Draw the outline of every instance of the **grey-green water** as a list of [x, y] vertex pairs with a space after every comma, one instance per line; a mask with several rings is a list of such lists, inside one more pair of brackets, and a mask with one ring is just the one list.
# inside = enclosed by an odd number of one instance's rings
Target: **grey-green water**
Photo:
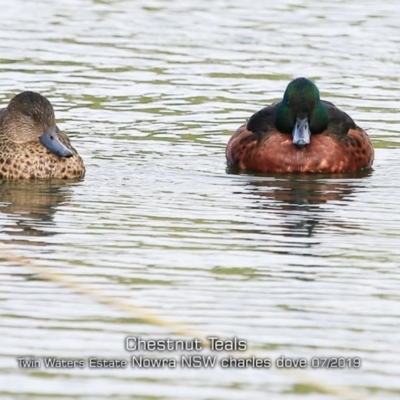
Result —
[[[96, 290], [135, 305], [142, 306], [163, 317], [189, 325], [196, 332], [244, 339], [259, 358], [335, 356], [362, 358], [361, 369], [305, 369], [309, 381], [352, 389], [363, 398], [400, 398], [399, 294], [400, 234], [400, 118], [399, 114], [400, 12], [397, 1], [247, 1], [241, 0], [199, 1], [1, 0], [0, 51], [0, 100], [3, 105], [19, 90], [36, 90], [47, 96], [54, 104], [60, 127], [68, 131], [87, 166], [87, 177], [81, 182], [0, 182], [0, 241], [14, 251]], [[329, 399], [349, 397], [322, 392], [298, 377], [269, 369], [176, 368], [150, 369], [23, 369], [16, 366], [18, 356], [131, 359], [132, 354], [124, 350], [124, 338], [133, 334], [146, 338], [174, 337], [170, 328], [159, 327], [55, 283], [38, 278], [30, 268], [0, 255], [0, 395], [1, 399], [270, 399], [290, 398]], [[255, 111], [280, 98], [290, 78], [306, 75], [317, 83], [324, 98], [334, 102], [368, 130], [377, 152], [373, 170], [363, 174], [336, 176], [270, 176], [234, 175], [226, 172], [224, 148], [232, 132]], [[181, 357], [180, 351], [157, 356]]]

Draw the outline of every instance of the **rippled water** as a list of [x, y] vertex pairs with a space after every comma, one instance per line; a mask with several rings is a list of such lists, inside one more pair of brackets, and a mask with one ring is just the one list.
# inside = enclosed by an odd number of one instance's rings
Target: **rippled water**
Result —
[[[198, 1], [40, 0], [34, 1], [1, 1], [2, 19], [0, 30], [0, 104], [5, 104], [17, 91], [38, 90], [53, 102], [60, 127], [66, 130], [88, 166], [86, 179], [76, 182], [0, 182], [0, 242], [39, 265], [60, 271], [80, 284], [127, 303], [143, 306], [163, 318], [187, 324], [195, 332], [244, 339], [257, 357], [268, 357], [274, 362], [279, 357], [361, 357], [363, 366], [358, 369], [305, 369], [308, 381], [280, 370], [219, 368], [35, 369], [16, 368], [18, 357], [120, 358], [129, 360], [133, 354], [124, 350], [124, 339], [129, 335], [151, 338], [176, 337], [172, 326], [162, 327], [137, 316], [37, 276], [30, 266], [1, 255], [0, 391], [1, 399], [253, 399], [292, 398], [319, 399], [350, 398], [346, 388], [363, 398], [395, 399], [400, 397], [399, 295], [400, 233], [399, 113], [400, 9], [396, 1], [302, 1], [250, 2], [242, 0]], [[232, 132], [255, 111], [280, 98], [289, 80], [304, 75], [316, 81], [324, 98], [334, 102], [368, 130], [377, 152], [373, 170], [365, 173], [335, 176], [273, 176], [235, 175], [226, 170], [224, 148]], [[317, 387], [312, 382], [345, 390], [341, 396]], [[181, 352], [157, 354], [179, 358]]]

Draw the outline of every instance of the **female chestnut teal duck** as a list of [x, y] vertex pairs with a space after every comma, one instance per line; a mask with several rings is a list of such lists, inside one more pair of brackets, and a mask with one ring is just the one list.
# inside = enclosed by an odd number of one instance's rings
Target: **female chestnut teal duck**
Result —
[[12, 98], [8, 106], [0, 111], [0, 178], [11, 179], [46, 178], [59, 178], [66, 179], [83, 177], [85, 173], [85, 168], [81, 158], [71, 144], [66, 134], [60, 131], [56, 124], [54, 112], [52, 105], [46, 98], [35, 92], [25, 91]]
[[246, 124], [240, 127], [227, 143], [226, 154], [228, 166], [246, 170], [261, 172], [286, 173], [291, 172], [313, 172], [336, 173], [359, 170], [365, 168], [371, 167], [374, 157], [374, 149], [366, 132], [355, 124], [351, 117], [337, 108], [332, 103], [320, 99], [319, 90], [315, 84], [306, 78], [297, 78], [289, 83], [281, 101], [268, 106], [253, 115]]

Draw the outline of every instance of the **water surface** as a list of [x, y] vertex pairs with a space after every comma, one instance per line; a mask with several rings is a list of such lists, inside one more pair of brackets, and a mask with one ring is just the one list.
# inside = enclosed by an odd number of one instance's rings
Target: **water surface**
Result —
[[[54, 103], [59, 126], [67, 131], [86, 163], [87, 175], [81, 182], [0, 182], [0, 241], [13, 251], [54, 272], [61, 272], [80, 285], [132, 305], [145, 307], [162, 318], [186, 324], [196, 333], [246, 339], [251, 353], [261, 358], [360, 357], [363, 367], [350, 369], [305, 369], [306, 378], [282, 370], [221, 368], [33, 369], [16, 368], [18, 356], [86, 359], [90, 357], [128, 359], [133, 355], [124, 349], [124, 340], [129, 334], [149, 338], [178, 337], [172, 325], [162, 327], [133, 312], [127, 312], [39, 276], [28, 264], [1, 255], [0, 394], [2, 399], [247, 399], [302, 398], [307, 399], [368, 398], [396, 399], [400, 396], [399, 296], [400, 226], [400, 150], [399, 83], [400, 9], [395, 1], [380, 2], [284, 0], [272, 3], [236, 0], [204, 1], [23, 1], [3, 2], [0, 34], [0, 102], [5, 105], [19, 90], [38, 90]], [[289, 80], [304, 75], [317, 82], [324, 99], [334, 102], [367, 130], [377, 151], [373, 170], [349, 175], [268, 175], [234, 174], [226, 170], [224, 150], [231, 133], [256, 111], [281, 97]], [[330, 387], [344, 389], [342, 395], [334, 394]], [[182, 352], [172, 352], [169, 356], [179, 358]]]

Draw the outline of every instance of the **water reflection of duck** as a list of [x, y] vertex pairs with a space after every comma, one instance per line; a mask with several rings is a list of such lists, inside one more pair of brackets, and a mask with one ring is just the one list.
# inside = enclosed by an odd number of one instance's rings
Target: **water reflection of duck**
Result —
[[253, 181], [251, 183], [255, 190], [254, 191], [258, 196], [267, 197], [275, 200], [280, 207], [285, 208], [294, 208], [291, 206], [312, 205], [316, 205], [326, 203], [330, 201], [339, 201], [348, 198], [354, 191], [357, 186], [362, 186], [362, 182], [353, 180], [354, 179], [364, 178], [371, 175], [371, 171], [364, 170], [352, 173], [328, 175], [311, 176], [306, 174], [302, 175], [281, 175], [273, 178]]
[[374, 151], [370, 140], [366, 132], [355, 124], [351, 117], [337, 108], [331, 103], [320, 99], [319, 91], [315, 84], [306, 78], [298, 78], [289, 83], [281, 101], [264, 108], [252, 116], [247, 123], [239, 128], [229, 141], [226, 150], [226, 156], [229, 166], [244, 170], [279, 173], [292, 172], [315, 172], [336, 173], [359, 170], [365, 168], [371, 167], [374, 157]]
[[47, 228], [54, 225], [54, 216], [57, 210], [58, 205], [68, 202], [72, 194], [71, 185], [71, 181], [57, 180], [37, 180], [34, 184], [30, 181], [22, 180], [0, 180], [0, 225], [3, 225], [3, 233], [13, 238], [13, 240], [18, 237], [21, 243], [25, 241], [20, 237], [29, 237], [36, 236], [41, 237], [54, 235], [56, 231], [47, 229]]
[[85, 169], [81, 158], [72, 146], [68, 137], [65, 133], [60, 131], [56, 124], [53, 107], [49, 101], [38, 93], [26, 91], [16, 95], [4, 109], [0, 110], [0, 178], [11, 179], [44, 178], [59, 178], [66, 179], [84, 177]]
[[[251, 207], [263, 210], [271, 210], [277, 212], [284, 221], [281, 227], [283, 231], [283, 236], [296, 236], [301, 235], [312, 236], [317, 226], [329, 225], [331, 227], [336, 225], [342, 229], [345, 222], [333, 221], [328, 215], [332, 209], [320, 206], [329, 202], [339, 203], [351, 202], [355, 191], [365, 186], [365, 179], [371, 175], [371, 171], [366, 170], [344, 174], [326, 175], [292, 174], [276, 175], [259, 179], [252, 179], [247, 183], [246, 188], [251, 187], [251, 191], [257, 200]], [[349, 230], [352, 227], [346, 225]]]

